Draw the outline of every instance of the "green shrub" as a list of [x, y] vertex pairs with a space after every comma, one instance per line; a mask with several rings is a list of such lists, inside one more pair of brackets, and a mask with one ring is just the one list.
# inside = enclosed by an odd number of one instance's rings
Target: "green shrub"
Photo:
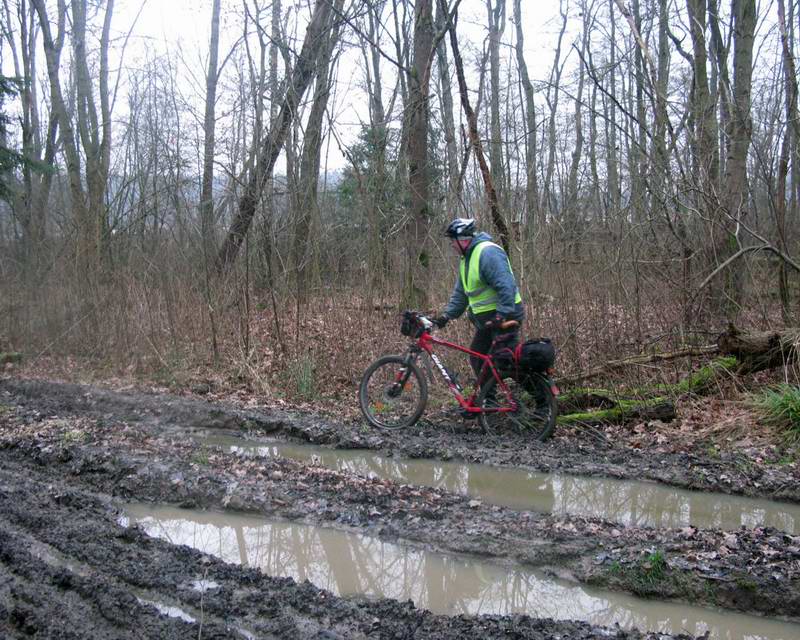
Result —
[[313, 400], [317, 397], [316, 373], [313, 359], [307, 355], [299, 358], [294, 364], [290, 376], [294, 385], [294, 392], [301, 398], [307, 400]]
[[775, 425], [782, 429], [789, 444], [800, 444], [800, 386], [783, 384], [773, 389], [766, 390], [754, 398], [754, 404], [764, 417], [767, 422]]

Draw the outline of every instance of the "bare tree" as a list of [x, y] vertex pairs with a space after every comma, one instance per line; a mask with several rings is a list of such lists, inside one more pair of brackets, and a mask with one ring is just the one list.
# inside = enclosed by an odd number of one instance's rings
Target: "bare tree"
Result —
[[[781, 146], [776, 183], [775, 210], [778, 239], [778, 247], [783, 253], [788, 253], [789, 247], [787, 228], [787, 219], [797, 219], [796, 184], [789, 197], [789, 202], [787, 207], [787, 180], [790, 162], [795, 176], [798, 172], [800, 141], [800, 115], [798, 111], [798, 84], [796, 67], [790, 40], [784, 0], [778, 0], [778, 23], [781, 39], [785, 92], [785, 110], [787, 125]], [[787, 269], [785, 261], [781, 261], [779, 272], [779, 290], [784, 321], [788, 324], [791, 318]]]
[[[108, 55], [110, 27], [114, 2], [109, 0], [106, 7], [100, 42], [98, 75], [99, 114], [88, 64], [86, 10], [86, 0], [75, 0], [72, 4], [72, 43], [74, 54], [77, 134], [63, 94], [59, 76], [61, 55], [64, 42], [67, 5], [61, 0], [58, 7], [58, 36], [54, 39], [44, 0], [32, 0], [40, 21], [51, 93], [52, 107], [58, 119], [66, 155], [71, 197], [71, 205], [79, 232], [78, 263], [85, 274], [96, 272], [103, 253], [103, 246], [107, 233], [105, 198], [110, 160], [111, 126]], [[83, 149], [86, 165], [85, 176], [81, 169], [81, 160], [78, 142]]]
[[414, 7], [414, 51], [412, 71], [408, 79], [408, 161], [410, 197], [410, 206], [407, 229], [406, 267], [402, 298], [403, 307], [426, 308], [428, 300], [427, 288], [430, 260], [428, 244], [430, 221], [429, 197], [430, 187], [428, 136], [429, 122], [429, 88], [433, 42], [433, 25], [432, 0], [417, 0]]
[[[510, 254], [510, 236], [507, 224], [501, 213], [495, 188], [491, 173], [485, 159], [477, 125], [477, 115], [470, 104], [462, 60], [456, 30], [456, 22], [454, 19], [449, 26], [449, 35], [459, 87], [462, 107], [467, 118], [469, 138], [481, 171], [492, 221], [499, 234], [499, 238], [506, 252]], [[438, 0], [444, 5], [445, 0]]]
[[[295, 227], [294, 256], [296, 275], [296, 304], [301, 305], [307, 297], [307, 275], [311, 252], [309, 240], [310, 230], [317, 217], [318, 207], [317, 197], [323, 134], [323, 123], [330, 93], [330, 68], [334, 48], [338, 40], [339, 24], [338, 20], [331, 28], [329, 33], [323, 35], [324, 41], [317, 59], [316, 81], [311, 110], [304, 132], [302, 153], [300, 161], [298, 188], [294, 198], [294, 223]], [[340, 14], [345, 0], [333, 0], [334, 14]]]
[[554, 209], [552, 192], [552, 185], [555, 168], [555, 159], [557, 143], [556, 136], [556, 122], [564, 63], [561, 59], [561, 46], [568, 22], [567, 9], [564, 5], [565, 0], [559, 0], [559, 10], [561, 18], [561, 25], [545, 98], [549, 108], [547, 147], [547, 161], [542, 196], [543, 202], [542, 207], [544, 216], [548, 210], [552, 214]]
[[501, 130], [500, 109], [500, 44], [505, 25], [505, 0], [486, 0], [489, 31], [490, 96], [490, 161], [492, 178], [498, 201], [503, 205], [505, 204], [505, 171], [503, 161], [503, 143]]
[[208, 68], [206, 79], [206, 91], [204, 121], [203, 127], [204, 135], [203, 169], [200, 204], [201, 231], [205, 260], [214, 246], [214, 215], [213, 186], [215, 143], [215, 114], [218, 72], [219, 29], [220, 17], [220, 0], [213, 0], [212, 6], [211, 29]]
[[522, 23], [521, 0], [514, 0], [514, 10], [516, 33], [516, 44], [515, 51], [521, 86], [524, 97], [525, 113], [525, 157], [526, 179], [525, 219], [529, 232], [537, 225], [543, 225], [546, 221], [538, 217], [539, 207], [539, 200], [537, 170], [537, 145], [536, 114], [534, 100], [534, 90], [530, 79], [526, 62], [524, 56], [524, 39]]
[[[738, 223], [748, 210], [747, 159], [752, 133], [751, 104], [753, 47], [756, 18], [755, 0], [732, 0], [734, 39], [734, 82], [731, 105], [730, 122], [728, 129], [728, 154], [725, 164], [723, 207], [726, 214], [738, 230]], [[742, 289], [741, 270], [733, 266], [729, 270], [723, 293], [733, 304], [727, 307], [731, 322], [738, 315]], [[734, 231], [722, 234], [717, 240], [718, 260], [723, 261], [736, 252], [738, 240]], [[725, 229], [731, 225], [728, 221], [721, 221]]]
[[[436, 47], [440, 97], [446, 147], [446, 160], [448, 181], [446, 206], [449, 214], [453, 215], [456, 209], [460, 190], [457, 143], [453, 111], [453, 101], [451, 87], [450, 68], [448, 59], [445, 39], [441, 39]], [[436, 12], [436, 26], [438, 32], [445, 29], [447, 16], [441, 3], [437, 3]]]
[[299, 102], [314, 75], [317, 57], [321, 48], [325, 42], [323, 35], [330, 27], [331, 5], [327, 0], [317, 0], [305, 36], [302, 48], [292, 72], [288, 87], [279, 113], [272, 123], [266, 140], [258, 154], [256, 162], [238, 204], [238, 208], [217, 257], [217, 271], [223, 271], [233, 263], [248, 231], [266, 183], [283, 145]]

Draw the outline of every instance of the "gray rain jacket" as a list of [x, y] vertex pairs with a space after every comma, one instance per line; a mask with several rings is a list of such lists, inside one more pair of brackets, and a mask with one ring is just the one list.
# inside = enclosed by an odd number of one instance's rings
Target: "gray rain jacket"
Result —
[[[517, 292], [517, 285], [513, 274], [510, 268], [507, 254], [500, 246], [485, 248], [480, 255], [479, 273], [482, 281], [497, 292], [498, 298], [496, 313], [507, 319], [523, 320], [524, 312], [522, 303], [515, 304], [514, 300]], [[468, 299], [464, 290], [459, 271], [457, 271], [455, 285], [444, 314], [451, 319], [459, 318], [468, 307]], [[480, 232], [474, 237], [465, 254], [468, 267], [471, 254], [477, 244], [492, 240], [491, 236], [484, 232]], [[483, 325], [475, 320], [474, 316], [470, 310], [470, 319], [479, 327]]]

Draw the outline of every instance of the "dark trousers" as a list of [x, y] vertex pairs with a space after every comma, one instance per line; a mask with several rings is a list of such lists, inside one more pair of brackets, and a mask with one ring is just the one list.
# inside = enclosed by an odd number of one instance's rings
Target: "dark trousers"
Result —
[[[516, 344], [519, 334], [519, 326], [515, 329], [499, 332], [484, 326], [485, 322], [494, 318], [494, 311], [486, 314], [481, 314], [475, 317], [478, 327], [472, 341], [470, 349], [482, 354], [488, 354], [495, 339], [502, 341], [510, 346]], [[479, 378], [483, 365], [483, 360], [474, 356], [470, 356], [470, 364], [477, 378]]]

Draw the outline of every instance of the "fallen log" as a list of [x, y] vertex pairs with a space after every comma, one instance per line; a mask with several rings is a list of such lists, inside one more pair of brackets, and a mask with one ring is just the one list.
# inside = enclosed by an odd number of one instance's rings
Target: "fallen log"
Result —
[[557, 420], [559, 425], [585, 425], [620, 424], [633, 421], [660, 420], [668, 423], [677, 417], [674, 403], [661, 397], [652, 401], [634, 402], [627, 402], [621, 401], [616, 407], [581, 413], [572, 413], [559, 416]]
[[734, 356], [738, 359], [739, 363], [736, 369], [737, 374], [748, 374], [767, 369], [785, 366], [797, 362], [800, 345], [800, 329], [794, 328], [784, 329], [780, 331], [744, 332], [729, 324], [728, 329], [720, 335], [717, 341], [717, 345], [721, 353]]

